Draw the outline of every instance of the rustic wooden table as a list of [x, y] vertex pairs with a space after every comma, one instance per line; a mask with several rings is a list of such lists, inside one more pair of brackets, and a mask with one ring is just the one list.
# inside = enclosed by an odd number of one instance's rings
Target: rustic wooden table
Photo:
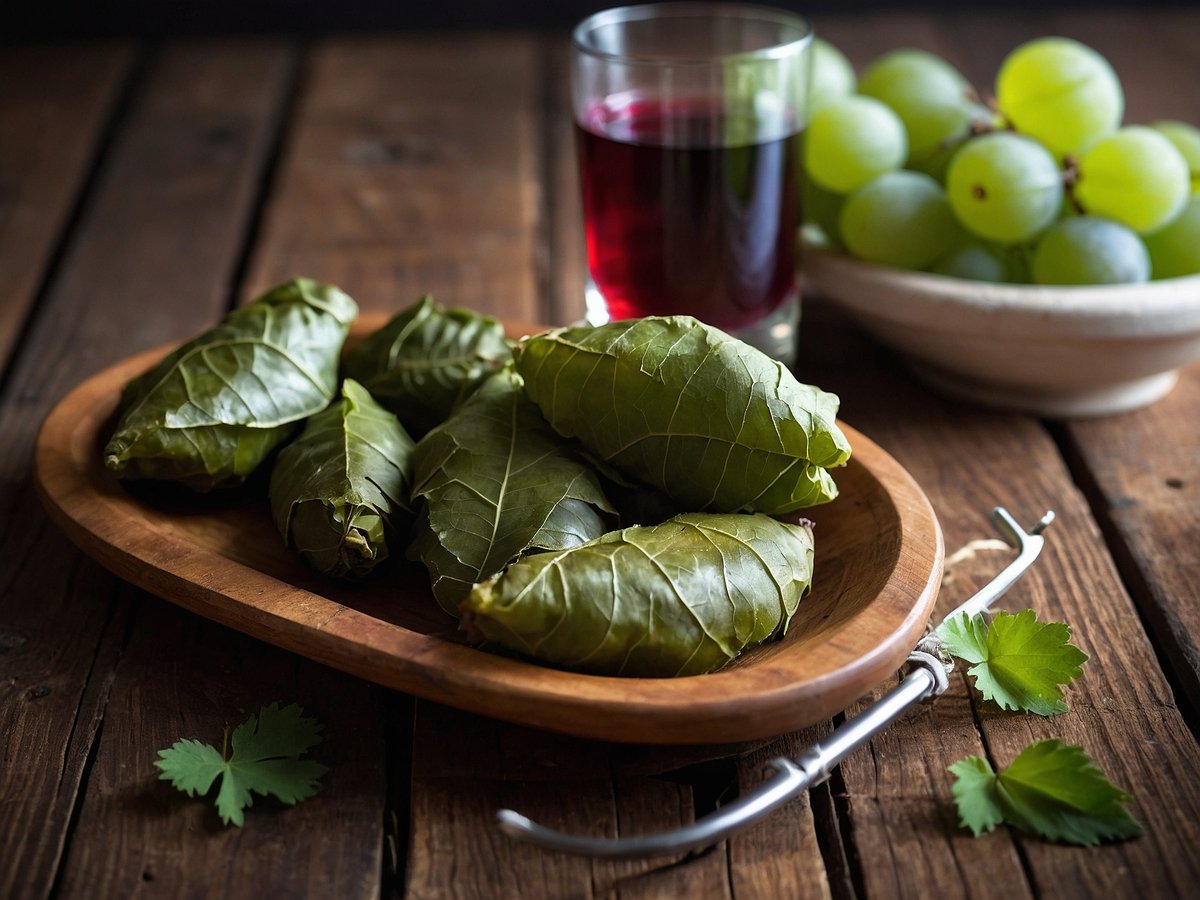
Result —
[[[493, 809], [510, 804], [548, 823], [594, 834], [633, 834], [686, 822], [758, 783], [766, 758], [795, 753], [828, 728], [824, 725], [756, 747], [662, 749], [605, 745], [514, 727], [380, 689], [203, 620], [120, 582], [71, 547], [38, 507], [28, 462], [42, 416], [77, 381], [124, 355], [203, 330], [235, 302], [296, 273], [342, 284], [368, 309], [396, 309], [429, 290], [442, 300], [526, 321], [565, 322], [581, 313], [582, 249], [565, 90], [564, 35], [507, 33], [292, 40], [219, 40], [8, 47], [0, 56], [0, 896], [9, 897], [512, 896], [835, 897], [1188, 895], [1200, 878], [1200, 664], [1197, 548], [1200, 529], [1200, 369], [1189, 369], [1174, 392], [1151, 409], [1101, 421], [1051, 422], [952, 403], [925, 390], [831, 308], [806, 304], [800, 375], [842, 395], [844, 417], [892, 452], [925, 488], [943, 525], [948, 552], [991, 534], [987, 510], [1000, 503], [1028, 524], [1049, 507], [1059, 512], [1044, 556], [1005, 601], [1069, 623], [1091, 660], [1069, 692], [1070, 712], [1052, 719], [1000, 713], [982, 704], [958, 673], [949, 693], [847, 760], [828, 782], [750, 831], [691, 859], [609, 864], [546, 854], [512, 843], [492, 828]], [[1132, 119], [1200, 118], [1199, 13], [823, 18], [817, 28], [861, 64], [885, 49], [910, 44], [940, 52], [985, 86], [1006, 50], [1039, 33], [1070, 33], [1104, 52], [1124, 77]], [[957, 827], [946, 766], [972, 753], [1005, 765], [1029, 740], [1051, 736], [1082, 745], [1115, 782], [1131, 790], [1144, 837], [1088, 850], [1047, 844], [1004, 829], [976, 840]], [[190, 800], [155, 779], [154, 751], [183, 736], [211, 737], [273, 699], [297, 700], [328, 725], [320, 755], [331, 767], [319, 796], [292, 809], [259, 800], [242, 829], [221, 827], [209, 801]], [[1008, 560], [1006, 551], [982, 550], [950, 565], [939, 605], [949, 609]]]

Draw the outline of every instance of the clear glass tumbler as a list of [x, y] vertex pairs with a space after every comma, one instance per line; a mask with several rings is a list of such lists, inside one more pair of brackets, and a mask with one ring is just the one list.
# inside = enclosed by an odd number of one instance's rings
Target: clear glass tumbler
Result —
[[805, 101], [810, 67], [811, 29], [801, 17], [772, 8], [716, 3], [666, 3], [610, 9], [590, 16], [573, 33], [572, 88], [589, 270], [588, 319], [593, 322], [647, 315], [689, 314], [732, 333], [789, 364], [793, 361], [799, 306], [795, 269], [795, 244], [799, 213], [800, 135], [806, 123]]

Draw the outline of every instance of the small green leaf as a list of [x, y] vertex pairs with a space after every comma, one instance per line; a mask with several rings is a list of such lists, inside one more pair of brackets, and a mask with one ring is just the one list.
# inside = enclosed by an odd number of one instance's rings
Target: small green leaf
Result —
[[321, 725], [314, 719], [304, 717], [301, 708], [294, 704], [281, 708], [274, 702], [236, 728], [232, 737], [232, 752], [227, 760], [213, 746], [194, 740], [180, 740], [169, 749], [160, 751], [155, 765], [160, 769], [160, 777], [191, 796], [207, 794], [216, 778], [222, 776], [215, 804], [223, 822], [242, 826], [244, 809], [252, 805], [252, 793], [272, 796], [289, 805], [312, 796], [319, 790], [318, 780], [328, 768], [313, 760], [298, 758], [321, 740]]
[[1066, 624], [1038, 622], [1034, 610], [1026, 609], [1015, 615], [1004, 612], [997, 613], [989, 625], [980, 614], [970, 618], [966, 613], [942, 623], [938, 633], [948, 651], [972, 665], [968, 670], [985, 699], [995, 702], [1003, 709], [1018, 709], [1048, 716], [1068, 710], [1059, 685], [1068, 684], [1080, 675], [1088, 656], [1070, 643], [1070, 629]]
[[210, 745], [194, 740], [179, 740], [168, 749], [159, 751], [159, 760], [154, 763], [161, 771], [160, 780], [170, 780], [175, 787], [191, 796], [206, 794], [216, 778], [224, 769], [225, 761], [217, 750]]
[[951, 791], [958, 807], [960, 825], [971, 829], [976, 837], [1002, 823], [1004, 818], [995, 789], [995, 774], [987, 761], [981, 757], [969, 756], [951, 765], [948, 770], [957, 777]]
[[962, 826], [970, 828], [976, 836], [1002, 822], [1049, 840], [1091, 846], [1103, 840], [1126, 839], [1140, 835], [1143, 829], [1124, 806], [1133, 798], [1112, 783], [1080, 748], [1051, 739], [1037, 742], [1024, 749], [1008, 767], [996, 775], [984, 759], [969, 756], [949, 767], [957, 779], [952, 788]]

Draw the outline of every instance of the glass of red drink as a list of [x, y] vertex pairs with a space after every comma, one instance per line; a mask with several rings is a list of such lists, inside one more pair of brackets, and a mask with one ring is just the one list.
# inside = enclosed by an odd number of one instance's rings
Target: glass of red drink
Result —
[[799, 141], [805, 122], [805, 102], [810, 66], [811, 29], [802, 18], [779, 9], [719, 3], [662, 3], [605, 10], [582, 21], [573, 32], [572, 89], [589, 271], [588, 319], [594, 322], [648, 315], [688, 314], [737, 335], [783, 361], [792, 363], [799, 309], [795, 270], [795, 243], [798, 220]]

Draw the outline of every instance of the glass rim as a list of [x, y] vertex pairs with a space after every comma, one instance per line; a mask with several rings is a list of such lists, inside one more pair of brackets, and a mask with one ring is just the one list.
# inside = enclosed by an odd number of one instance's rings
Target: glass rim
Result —
[[[720, 61], [743, 56], [759, 59], [781, 59], [792, 55], [811, 42], [814, 36], [812, 26], [806, 18], [790, 11], [769, 6], [722, 2], [666, 2], [634, 5], [610, 8], [591, 14], [576, 25], [572, 32], [572, 46], [577, 52], [602, 61], [666, 67], [679, 66], [712, 66]], [[587, 37], [599, 27], [654, 19], [687, 18], [699, 16], [760, 21], [796, 27], [801, 32], [799, 37], [767, 45], [761, 48], [705, 57], [664, 57], [646, 54], [615, 53], [598, 49]]]

